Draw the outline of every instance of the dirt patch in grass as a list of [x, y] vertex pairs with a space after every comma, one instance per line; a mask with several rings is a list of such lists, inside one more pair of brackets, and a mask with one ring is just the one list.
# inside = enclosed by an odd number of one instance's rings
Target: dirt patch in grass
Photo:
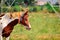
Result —
[[19, 35], [15, 34], [17, 35], [11, 35], [12, 38], [10, 39], [17, 40], [28, 40], [29, 39], [28, 36], [23, 34]]
[[60, 34], [55, 34], [57, 35], [40, 35], [36, 36], [36, 39], [39, 40], [60, 40]]

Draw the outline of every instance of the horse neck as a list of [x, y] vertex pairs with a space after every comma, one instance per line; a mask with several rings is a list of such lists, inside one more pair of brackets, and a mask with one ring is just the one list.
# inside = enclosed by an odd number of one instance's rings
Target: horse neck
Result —
[[9, 26], [13, 27], [14, 26], [18, 23], [18, 19], [15, 19], [15, 20], [9, 23], [8, 26]]

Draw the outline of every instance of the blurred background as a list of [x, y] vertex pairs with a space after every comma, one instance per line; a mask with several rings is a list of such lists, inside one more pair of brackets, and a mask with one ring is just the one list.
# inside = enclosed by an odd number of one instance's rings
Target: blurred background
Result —
[[29, 20], [31, 24], [32, 28], [30, 31], [26, 30], [24, 27], [24, 26], [17, 24], [19, 25], [16, 25], [12, 33], [11, 34], [10, 40], [60, 40], [60, 0], [0, 0], [0, 15], [1, 13], [14, 12], [19, 12], [27, 8], [28, 8], [29, 12]]

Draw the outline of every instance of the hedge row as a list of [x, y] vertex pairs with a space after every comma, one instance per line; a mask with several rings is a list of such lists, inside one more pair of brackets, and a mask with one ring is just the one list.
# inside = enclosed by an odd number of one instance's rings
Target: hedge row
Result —
[[[28, 9], [29, 7], [29, 12], [34, 12], [46, 10], [45, 11], [47, 10], [47, 12], [54, 12], [54, 11], [49, 5], [45, 6], [47, 5], [43, 6], [29, 6]], [[19, 7], [21, 6], [14, 6], [10, 8], [5, 8], [4, 6], [3, 10], [2, 8], [3, 12], [11, 12], [9, 11], [14, 12], [15, 12], [23, 10], [24, 9]], [[56, 11], [60, 12], [60, 11], [59, 7], [53, 7], [57, 10]]]
[[21, 10], [20, 6], [11, 6], [13, 7], [8, 8], [10, 7], [6, 8], [8, 7], [3, 7], [2, 10], [2, 12], [16, 12], [21, 11]]

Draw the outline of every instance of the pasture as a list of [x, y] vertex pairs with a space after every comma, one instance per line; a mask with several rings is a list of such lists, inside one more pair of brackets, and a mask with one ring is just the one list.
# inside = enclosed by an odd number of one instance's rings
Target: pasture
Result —
[[33, 13], [29, 13], [29, 19], [32, 29], [29, 31], [24, 28], [25, 27], [19, 24], [15, 26], [13, 31], [10, 36], [10, 40], [60, 40], [60, 18], [57, 17], [56, 14], [52, 13], [48, 13], [36, 12], [31, 12]]

